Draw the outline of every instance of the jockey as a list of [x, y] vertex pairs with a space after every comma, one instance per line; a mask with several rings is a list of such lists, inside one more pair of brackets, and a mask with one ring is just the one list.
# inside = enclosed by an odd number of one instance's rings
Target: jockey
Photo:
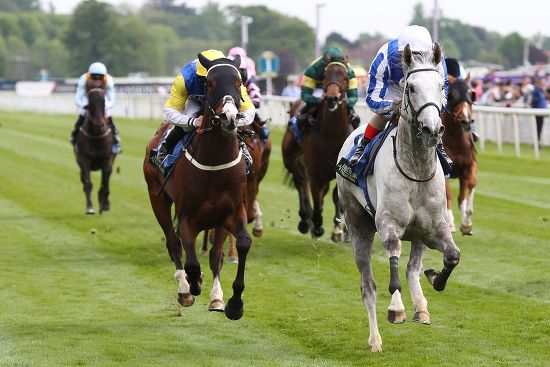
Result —
[[[160, 144], [155, 155], [151, 161], [163, 171], [163, 161], [185, 134], [201, 127], [202, 121], [203, 104], [201, 103], [205, 96], [206, 92], [206, 81], [207, 69], [200, 63], [198, 59], [195, 59], [186, 64], [181, 70], [174, 81], [171, 88], [170, 96], [163, 109], [164, 117], [164, 121], [174, 125], [166, 131], [166, 135], [164, 139]], [[241, 102], [239, 112], [244, 116], [236, 125], [241, 126], [252, 124], [255, 114], [255, 108], [246, 91], [245, 85], [241, 85]], [[226, 57], [221, 51], [210, 49], [211, 50], [201, 51], [201, 55], [211, 61]], [[242, 149], [246, 159], [251, 163], [251, 158], [247, 149]]]
[[[367, 144], [382, 130], [390, 119], [394, 111], [399, 111], [402, 93], [399, 87], [404, 81], [404, 75], [402, 65], [402, 52], [406, 45], [410, 46], [412, 52], [423, 52], [432, 50], [433, 44], [431, 36], [426, 28], [416, 25], [404, 27], [398, 38], [390, 40], [380, 48], [370, 68], [366, 104], [376, 114], [367, 125], [363, 137], [359, 142], [355, 154], [350, 160], [349, 165], [355, 165], [361, 157]], [[446, 65], [443, 57], [438, 67], [444, 77], [444, 90], [446, 96], [448, 92], [448, 81]], [[444, 152], [442, 144], [438, 146], [448, 163], [453, 164]]]
[[360, 121], [359, 117], [355, 112], [353, 106], [356, 104], [358, 95], [357, 90], [358, 85], [354, 72], [343, 53], [339, 48], [333, 47], [327, 47], [323, 52], [322, 56], [316, 59], [305, 69], [302, 83], [301, 98], [306, 104], [300, 112], [299, 120], [307, 119], [307, 114], [313, 112], [313, 109], [321, 103], [321, 99], [313, 95], [315, 87], [322, 87], [324, 72], [327, 65], [332, 62], [337, 62], [344, 63], [348, 69], [348, 75], [349, 81], [347, 95], [347, 99], [348, 115], [353, 126], [358, 126]]
[[[241, 64], [239, 67], [244, 85], [251, 100], [255, 108], [258, 109], [262, 101], [262, 97], [260, 89], [256, 82], [256, 75], [255, 64], [252, 59], [247, 57], [246, 51], [240, 47], [232, 47], [228, 53], [228, 58], [233, 60], [237, 55], [240, 56]], [[265, 142], [269, 135], [269, 131], [266, 126], [262, 125], [261, 126], [257, 126], [260, 139]], [[255, 121], [261, 121], [258, 117]]]
[[114, 124], [111, 114], [111, 110], [114, 106], [115, 96], [114, 81], [112, 76], [108, 74], [106, 66], [100, 62], [95, 62], [90, 65], [87, 73], [81, 75], [78, 81], [76, 89], [75, 100], [76, 105], [81, 109], [70, 138], [70, 142], [74, 145], [79, 131], [86, 117], [88, 101], [87, 92], [94, 88], [100, 88], [104, 90], [105, 104], [105, 114], [108, 119], [109, 126], [114, 133], [113, 142], [113, 153], [116, 154], [123, 152], [120, 145], [120, 136]]

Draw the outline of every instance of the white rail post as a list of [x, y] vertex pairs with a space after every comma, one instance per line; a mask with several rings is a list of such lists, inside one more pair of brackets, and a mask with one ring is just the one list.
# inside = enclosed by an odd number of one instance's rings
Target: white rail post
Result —
[[517, 114], [513, 114], [512, 116], [513, 128], [514, 139], [515, 151], [516, 156], [519, 157], [521, 156], [520, 149], [520, 138], [519, 133], [518, 118]]
[[478, 129], [479, 137], [480, 149], [482, 152], [485, 151], [485, 131], [484, 118], [485, 114], [482, 111], [478, 112], [478, 122], [479, 120]]
[[533, 115], [531, 120], [532, 134], [534, 151], [534, 155], [536, 159], [540, 159], [539, 144], [537, 132], [536, 116], [534, 115]]
[[499, 115], [496, 113], [494, 113], [494, 116], [496, 128], [496, 134], [497, 146], [498, 154], [501, 155], [503, 154], [502, 149], [502, 140], [501, 123]]

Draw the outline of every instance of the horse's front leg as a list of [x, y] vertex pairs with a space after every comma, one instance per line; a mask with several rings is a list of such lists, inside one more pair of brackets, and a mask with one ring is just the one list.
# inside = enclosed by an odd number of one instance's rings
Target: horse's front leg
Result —
[[226, 228], [236, 237], [236, 243], [239, 260], [238, 265], [237, 274], [232, 286], [233, 290], [233, 295], [229, 300], [225, 309], [225, 314], [229, 319], [236, 320], [240, 319], [244, 312], [244, 308], [242, 298], [242, 294], [245, 287], [244, 277], [247, 254], [251, 246], [251, 238], [247, 231], [247, 224], [246, 209], [243, 203], [240, 208], [227, 224]]
[[343, 216], [343, 209], [338, 197], [338, 190], [336, 185], [333, 190], [333, 194], [332, 195], [333, 201], [335, 208], [335, 215], [333, 220], [334, 228], [332, 233], [331, 238], [333, 242], [341, 242], [344, 240], [343, 221], [344, 221]]
[[186, 257], [184, 268], [190, 288], [190, 293], [195, 296], [200, 295], [203, 275], [200, 268], [200, 264], [198, 261], [196, 253], [195, 244], [196, 238], [198, 234], [198, 230], [191, 225], [190, 220], [186, 217], [180, 218], [179, 234], [185, 251]]
[[109, 194], [110, 193], [109, 186], [110, 177], [112, 172], [112, 161], [110, 160], [103, 165], [102, 170], [101, 182], [101, 186], [98, 192], [98, 200], [100, 207], [100, 215], [103, 211], [107, 211], [110, 209]]
[[411, 248], [409, 262], [408, 262], [406, 275], [415, 311], [413, 321], [424, 324], [430, 324], [430, 315], [427, 308], [427, 301], [424, 296], [420, 281], [420, 275], [422, 268], [422, 259], [425, 247], [422, 241], [411, 241]]
[[260, 205], [257, 199], [255, 199], [254, 202], [254, 212], [255, 212], [253, 228], [253, 235], [256, 237], [261, 237], [263, 233], [263, 225], [262, 218], [263, 214], [261, 210]]
[[323, 210], [323, 205], [324, 197], [328, 191], [329, 185], [328, 183], [322, 183], [312, 179], [311, 182], [311, 190], [313, 202], [313, 212], [312, 221], [313, 226], [311, 232], [313, 238], [317, 238], [321, 237], [324, 233], [322, 212]]
[[311, 223], [311, 216], [312, 210], [309, 195], [309, 186], [308, 182], [304, 179], [297, 179], [295, 175], [294, 182], [299, 194], [299, 211], [300, 221], [298, 225], [298, 229], [300, 233], [305, 234], [309, 232]]
[[463, 235], [471, 235], [473, 226], [472, 217], [474, 210], [474, 194], [477, 181], [476, 173], [477, 171], [477, 164], [473, 163], [470, 167], [465, 177], [460, 179], [460, 191], [458, 199], [461, 216], [461, 223], [460, 229]]
[[449, 179], [445, 180], [446, 195], [447, 211], [447, 219], [450, 231], [454, 233], [455, 231], [456, 233], [456, 227], [454, 221], [454, 216], [452, 210], [452, 187], [451, 187]]
[[395, 222], [392, 218], [383, 216], [378, 225], [379, 233], [381, 241], [385, 248], [389, 259], [390, 269], [390, 276], [389, 291], [392, 296], [391, 302], [388, 308], [388, 320], [392, 323], [403, 323], [406, 319], [405, 308], [401, 298], [401, 291], [402, 291], [398, 268], [398, 264], [402, 249], [402, 245], [401, 238], [405, 230]]
[[216, 228], [215, 231], [214, 243], [210, 251], [209, 263], [213, 276], [213, 284], [210, 296], [210, 303], [208, 309], [210, 311], [214, 311], [223, 312], [225, 305], [223, 299], [223, 292], [221, 286], [220, 277], [223, 260], [223, 245], [227, 237], [228, 233], [224, 228]]
[[435, 232], [427, 238], [425, 242], [428, 247], [436, 249], [442, 252], [444, 256], [443, 261], [443, 268], [440, 272], [433, 269], [429, 269], [424, 272], [429, 281], [435, 290], [440, 291], [444, 290], [446, 286], [446, 283], [453, 270], [459, 262], [460, 258], [460, 250], [455, 243], [446, 223], [442, 220], [437, 227]]
[[80, 175], [81, 181], [83, 185], [83, 190], [85, 194], [86, 202], [86, 214], [95, 214], [91, 200], [91, 193], [93, 186], [90, 175], [90, 167], [88, 162], [79, 162], [80, 168]]

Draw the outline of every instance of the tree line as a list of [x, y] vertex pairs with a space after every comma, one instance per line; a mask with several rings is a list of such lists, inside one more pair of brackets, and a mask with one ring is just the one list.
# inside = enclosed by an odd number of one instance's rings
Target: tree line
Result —
[[[200, 50], [214, 48], [226, 51], [240, 42], [240, 16], [245, 15], [255, 19], [249, 26], [249, 55], [255, 59], [265, 50], [275, 51], [281, 59], [281, 74], [298, 73], [314, 58], [315, 31], [303, 20], [276, 12], [265, 6], [230, 6], [224, 9], [212, 1], [200, 8], [193, 8], [172, 0], [150, 0], [137, 10], [124, 5], [118, 7], [96, 0], [86, 0], [80, 3], [70, 15], [56, 14], [52, 6], [47, 10], [41, 10], [40, 0], [1, 0], [0, 5], [0, 79], [35, 79], [40, 69], [47, 69], [52, 77], [75, 77], [81, 74], [92, 61], [101, 60], [108, 66], [109, 72], [116, 76], [125, 76], [130, 73], [143, 72], [153, 75], [173, 75]], [[454, 19], [444, 18], [441, 23], [440, 36], [446, 54], [461, 59], [473, 59], [512, 67], [521, 64], [524, 40], [517, 32], [503, 37], [480, 27], [473, 27]], [[337, 45], [350, 52], [369, 42], [384, 42], [383, 34], [361, 34], [354, 42], [334, 32], [326, 40], [326, 45]], [[425, 16], [421, 4], [415, 6], [411, 23], [423, 25], [431, 30], [431, 19]], [[539, 44], [550, 49], [550, 38], [541, 37]], [[545, 60], [545, 55], [535, 47], [530, 54]]]

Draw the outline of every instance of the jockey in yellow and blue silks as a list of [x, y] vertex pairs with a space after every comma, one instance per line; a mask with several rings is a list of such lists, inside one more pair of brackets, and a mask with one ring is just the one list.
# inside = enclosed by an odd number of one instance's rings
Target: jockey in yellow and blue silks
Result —
[[359, 126], [359, 117], [355, 112], [353, 106], [356, 104], [358, 96], [357, 90], [358, 84], [353, 70], [349, 64], [343, 52], [338, 47], [328, 47], [324, 49], [322, 56], [316, 59], [306, 68], [302, 82], [301, 97], [306, 104], [301, 112], [302, 116], [308, 112], [312, 112], [313, 108], [321, 103], [321, 99], [314, 95], [314, 89], [323, 87], [323, 82], [324, 72], [327, 65], [332, 62], [339, 62], [343, 63], [347, 66], [349, 79], [347, 95], [347, 104], [350, 120], [354, 126]]
[[88, 72], [81, 75], [77, 83], [75, 97], [75, 104], [80, 108], [79, 116], [71, 133], [70, 140], [71, 144], [75, 144], [78, 133], [85, 120], [87, 112], [88, 100], [88, 91], [95, 88], [99, 88], [104, 91], [105, 105], [105, 114], [111, 129], [114, 133], [113, 140], [113, 154], [121, 153], [120, 140], [119, 134], [115, 126], [111, 115], [111, 111], [114, 106], [115, 98], [115, 84], [112, 76], [108, 74], [106, 66], [100, 62], [94, 62], [88, 67]]
[[[404, 78], [402, 63], [402, 52], [408, 43], [412, 52], [425, 52], [433, 50], [433, 42], [428, 30], [424, 27], [416, 25], [404, 27], [398, 37], [387, 42], [380, 48], [370, 67], [366, 102], [368, 106], [375, 114], [368, 123], [362, 138], [359, 142], [354, 156], [350, 160], [350, 165], [356, 164], [361, 157], [367, 144], [382, 130], [394, 112], [400, 108], [402, 94], [400, 86]], [[444, 94], [448, 94], [448, 78], [445, 60], [443, 56], [438, 68], [444, 77]], [[441, 143], [438, 147], [450, 166], [453, 162], [448, 158]]]
[[[170, 96], [163, 109], [163, 112], [165, 121], [173, 125], [167, 132], [166, 137], [159, 146], [153, 161], [160, 169], [163, 165], [163, 161], [176, 145], [178, 141], [182, 139], [185, 133], [201, 127], [202, 123], [203, 101], [206, 94], [206, 81], [207, 69], [196, 59], [186, 64], [181, 70], [174, 81], [170, 92]], [[237, 122], [237, 126], [249, 125], [253, 121], [255, 114], [255, 108], [248, 96], [245, 86], [241, 85], [241, 102], [239, 111], [243, 117]], [[226, 57], [221, 51], [211, 49], [201, 52], [200, 54], [211, 61]], [[245, 155], [248, 151], [242, 153]]]

